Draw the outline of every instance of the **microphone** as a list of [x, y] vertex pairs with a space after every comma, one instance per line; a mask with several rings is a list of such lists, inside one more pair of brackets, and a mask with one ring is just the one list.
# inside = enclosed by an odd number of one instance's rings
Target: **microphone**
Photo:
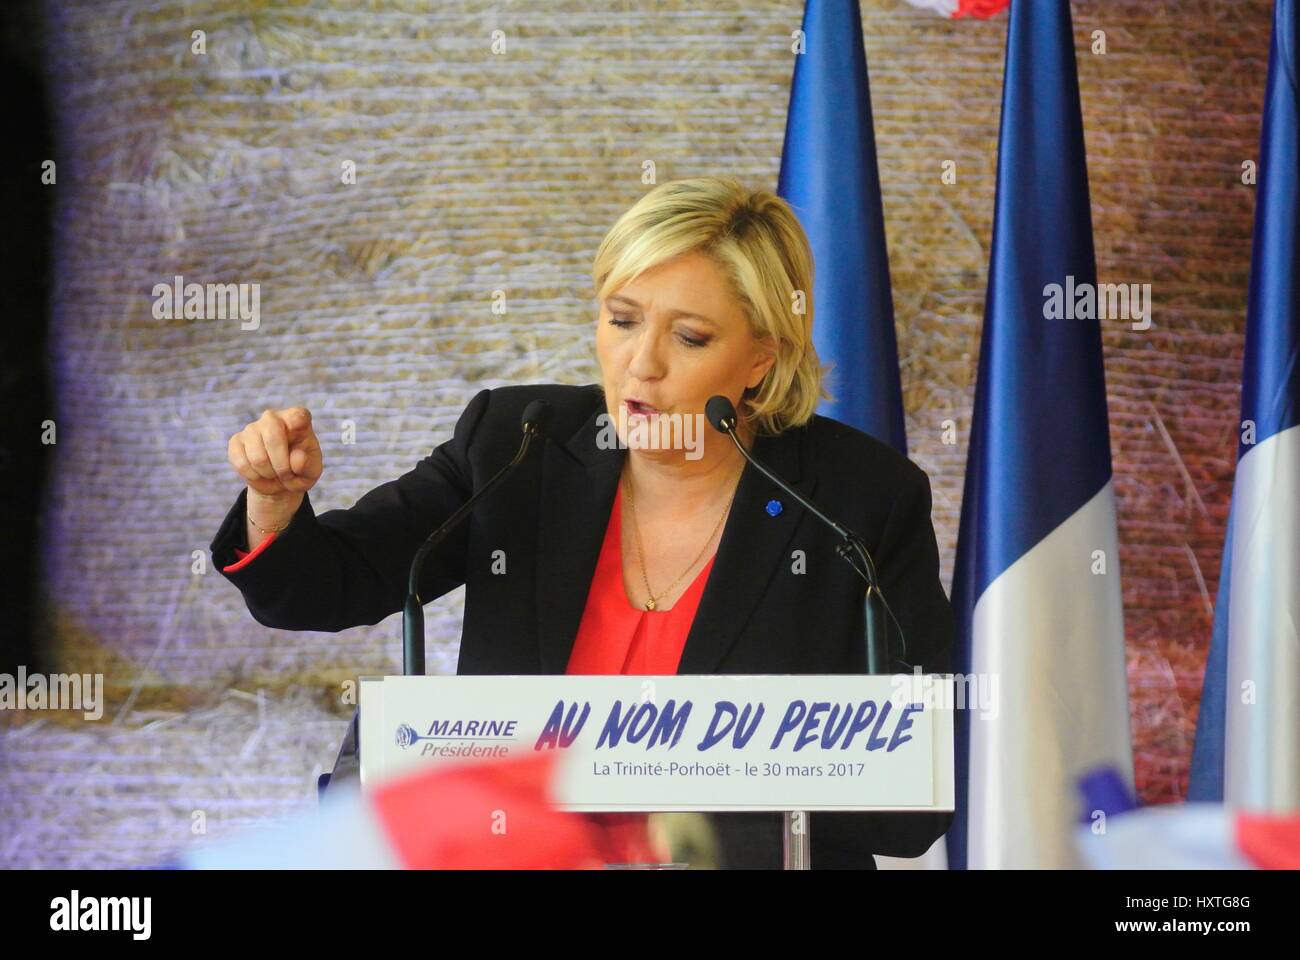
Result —
[[475, 494], [460, 507], [428, 537], [417, 551], [410, 567], [408, 582], [408, 593], [403, 612], [403, 675], [424, 675], [425, 671], [425, 643], [423, 605], [418, 594], [419, 579], [426, 558], [446, 537], [450, 532], [472, 512], [474, 504], [495, 487], [523, 461], [536, 437], [545, 438], [553, 412], [551, 404], [543, 400], [532, 400], [525, 408], [521, 418], [522, 442], [514, 458], [500, 470]]
[[864, 601], [867, 674], [887, 673], [887, 637], [885, 617], [886, 612], [896, 625], [906, 652], [906, 643], [901, 627], [889, 607], [881, 591], [875, 564], [861, 537], [850, 529], [830, 518], [750, 454], [736, 434], [737, 416], [733, 403], [724, 396], [714, 395], [705, 404], [705, 414], [710, 424], [716, 430], [729, 436], [745, 459], [789, 496], [837, 534], [842, 541], [835, 552], [850, 564], [867, 585]]

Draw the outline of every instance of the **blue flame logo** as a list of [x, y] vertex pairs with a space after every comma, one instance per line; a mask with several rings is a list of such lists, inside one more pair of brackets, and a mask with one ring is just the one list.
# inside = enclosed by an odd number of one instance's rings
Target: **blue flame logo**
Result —
[[404, 723], [398, 726], [395, 736], [395, 742], [398, 747], [404, 749], [409, 747], [420, 740], [429, 738], [419, 736], [410, 725]]

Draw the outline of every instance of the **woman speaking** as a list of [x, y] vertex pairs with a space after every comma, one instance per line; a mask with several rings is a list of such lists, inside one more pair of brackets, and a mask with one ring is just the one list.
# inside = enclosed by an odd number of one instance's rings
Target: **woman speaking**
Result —
[[[823, 372], [812, 342], [812, 251], [787, 202], [727, 179], [697, 178], [658, 185], [620, 217], [598, 248], [592, 273], [599, 312], [594, 341], [602, 382], [586, 386], [532, 385], [483, 389], [470, 401], [449, 438], [407, 473], [368, 492], [349, 509], [314, 514], [308, 492], [323, 474], [322, 452], [306, 408], [270, 409], [229, 439], [228, 458], [245, 485], [211, 545], [212, 555], [259, 623], [275, 628], [332, 631], [378, 622], [403, 608], [411, 559], [426, 538], [518, 452], [522, 410], [538, 398], [552, 407], [548, 438], [427, 558], [418, 595], [428, 601], [466, 584], [458, 674], [833, 674], [865, 671], [863, 581], [836, 552], [838, 537], [747, 462], [730, 438], [707, 427], [704, 405], [715, 394], [730, 399], [737, 413], [737, 435], [751, 454], [835, 519], [863, 537], [906, 645], [906, 662], [927, 672], [947, 672], [952, 630], [950, 607], [940, 583], [928, 478], [922, 470], [882, 442], [814, 411], [824, 392]], [[871, 854], [918, 857], [949, 827], [951, 813], [815, 813], [809, 819], [814, 867], [875, 867]], [[777, 867], [781, 864], [781, 813], [726, 813], [711, 816], [728, 867]]]

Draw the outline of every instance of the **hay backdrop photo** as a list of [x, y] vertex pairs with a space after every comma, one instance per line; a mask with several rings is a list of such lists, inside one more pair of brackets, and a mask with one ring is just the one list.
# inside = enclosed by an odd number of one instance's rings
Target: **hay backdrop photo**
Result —
[[[657, 182], [714, 173], [775, 190], [802, 2], [322, 2], [50, 0], [37, 8], [38, 34], [8, 40], [38, 51], [48, 79], [57, 179], [53, 207], [48, 353], [57, 437], [39, 521], [40, 640], [54, 670], [105, 674], [104, 718], [10, 713], [4, 722], [0, 864], [27, 867], [143, 866], [252, 823], [311, 807], [352, 711], [345, 692], [358, 675], [400, 672], [400, 616], [332, 635], [258, 626], [205, 550], [242, 485], [226, 461], [226, 440], [267, 408], [309, 407], [327, 468], [311, 499], [317, 512], [344, 507], [427, 456], [479, 388], [529, 382], [594, 383], [592, 255], [611, 222]], [[1184, 800], [1236, 457], [1242, 344], [1255, 196], [1241, 166], [1256, 157], [1271, 17], [1269, 0], [1079, 0], [1073, 7], [1099, 281], [1151, 283], [1151, 328], [1103, 323], [1137, 786], [1147, 805]], [[896, 0], [862, 0], [910, 456], [931, 475], [944, 585], [952, 572], [990, 248], [1006, 18], [949, 20]], [[154, 286], [184, 282], [258, 284], [257, 322], [156, 316]], [[427, 607], [430, 673], [455, 672], [463, 587]], [[1093, 31], [1105, 31], [1106, 53], [1091, 52]]]

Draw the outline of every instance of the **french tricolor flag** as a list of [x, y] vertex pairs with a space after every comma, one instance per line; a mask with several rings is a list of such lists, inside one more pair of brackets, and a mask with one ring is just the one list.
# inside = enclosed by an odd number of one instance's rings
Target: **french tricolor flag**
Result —
[[[957, 631], [956, 668], [964, 677], [963, 689], [992, 695], [957, 711], [957, 811], [947, 841], [951, 868], [1046, 868], [1078, 865], [1074, 827], [1086, 813], [1074, 787], [1080, 774], [1101, 764], [1116, 770], [1131, 789], [1132, 771], [1117, 533], [1100, 326], [1084, 295], [1096, 282], [1085, 152], [1069, 4], [1064, 0], [1015, 0], [1009, 19], [991, 261], [953, 588]], [[1067, 289], [1080, 300], [1063, 314], [1047, 305]]]
[[1276, 0], [1265, 101], [1247, 317], [1238, 459], [1210, 651], [1204, 680], [1189, 790], [1191, 800], [1222, 800], [1228, 807], [1263, 812], [1300, 812], [1300, 201], [1296, 198], [1300, 172], [1300, 115], [1297, 88], [1300, 29], [1294, 0]]

